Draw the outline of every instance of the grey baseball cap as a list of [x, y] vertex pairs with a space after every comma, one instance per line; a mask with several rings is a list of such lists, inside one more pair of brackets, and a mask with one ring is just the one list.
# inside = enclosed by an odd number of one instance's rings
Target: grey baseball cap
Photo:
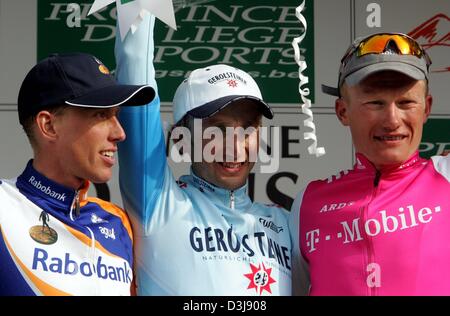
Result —
[[[349, 55], [348, 53], [342, 60], [339, 72], [338, 88], [322, 85], [322, 90], [324, 93], [336, 96], [340, 96], [339, 89], [345, 81], [349, 86], [353, 86], [361, 82], [364, 78], [377, 72], [386, 71], [394, 71], [402, 73], [414, 79], [419, 80], [429, 79], [429, 68], [431, 61], [425, 52], [420, 58], [416, 56], [401, 54], [398, 49], [394, 41], [389, 42], [382, 53], [373, 53], [364, 55], [360, 57], [354, 53], [359, 45], [366, 37], [360, 37], [349, 47], [348, 51], [354, 51]], [[405, 34], [397, 33], [403, 35]]]

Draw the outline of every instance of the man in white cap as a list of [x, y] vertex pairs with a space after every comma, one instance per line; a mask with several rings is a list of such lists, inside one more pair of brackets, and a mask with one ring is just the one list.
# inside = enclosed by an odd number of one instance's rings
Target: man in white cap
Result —
[[9, 295], [130, 295], [133, 288], [133, 241], [130, 222], [124, 211], [110, 202], [87, 196], [89, 182], [103, 183], [111, 178], [118, 143], [125, 139], [125, 134], [117, 118], [119, 106], [142, 105], [152, 101], [156, 92], [148, 85], [119, 85], [103, 63], [92, 55], [81, 53], [54, 54], [36, 64], [29, 72], [22, 83], [18, 98], [19, 121], [28, 137], [34, 154], [21, 175], [13, 180], [0, 180], [0, 296]]
[[418, 151], [424, 125], [431, 111], [432, 99], [428, 89], [429, 69], [431, 61], [424, 49], [413, 39], [401, 33], [378, 33], [367, 37], [357, 39], [342, 58], [337, 89], [326, 87], [324, 92], [338, 96], [335, 105], [336, 115], [344, 126], [349, 126], [356, 153], [356, 164], [352, 170], [342, 172], [325, 180], [311, 182], [296, 198], [291, 211], [291, 233], [294, 244], [293, 253], [293, 286], [295, 294], [326, 295], [450, 295], [450, 245], [447, 241], [450, 237], [450, 182], [450, 156], [433, 157], [429, 160], [419, 157]]
[[[136, 239], [137, 291], [142, 295], [291, 295], [291, 244], [288, 228], [288, 212], [280, 207], [252, 202], [246, 192], [246, 180], [256, 160], [251, 158], [258, 150], [258, 135], [263, 115], [271, 120], [273, 115], [269, 106], [263, 101], [260, 90], [251, 76], [243, 71], [227, 65], [216, 65], [194, 70], [178, 87], [173, 101], [174, 122], [192, 132], [196, 128], [197, 120], [202, 123], [201, 133], [233, 130], [241, 128], [253, 130], [242, 139], [232, 133], [233, 152], [226, 149], [226, 138], [218, 137], [214, 140], [224, 144], [215, 146], [210, 152], [213, 157], [201, 156], [199, 160], [192, 154], [191, 174], [181, 177], [179, 182], [175, 181], [167, 162], [165, 144], [160, 119], [158, 98], [145, 108], [129, 108], [122, 112], [120, 117], [128, 136], [127, 141], [122, 144], [119, 150], [121, 190], [125, 207], [130, 214]], [[154, 17], [146, 17], [134, 34], [128, 34], [123, 43], [116, 37], [116, 53], [118, 77], [119, 82], [128, 84], [147, 83], [156, 88], [153, 64], [153, 35]], [[210, 143], [195, 133], [192, 142], [184, 138], [185, 145], [199, 146], [203, 154]], [[188, 150], [183, 146], [184, 154], [189, 154]]]

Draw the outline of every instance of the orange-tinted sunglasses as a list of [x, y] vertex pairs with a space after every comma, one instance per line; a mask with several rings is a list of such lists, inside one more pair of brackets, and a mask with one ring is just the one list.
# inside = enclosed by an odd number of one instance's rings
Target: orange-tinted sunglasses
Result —
[[425, 58], [428, 68], [431, 64], [431, 60], [425, 50], [412, 38], [405, 34], [383, 33], [385, 34], [378, 34], [372, 35], [362, 40], [351, 47], [349, 49], [342, 59], [341, 61], [344, 65], [348, 59], [354, 54], [359, 57], [369, 54], [382, 54], [386, 49], [389, 42], [394, 41], [398, 49], [396, 53], [403, 55], [411, 55], [420, 58]]

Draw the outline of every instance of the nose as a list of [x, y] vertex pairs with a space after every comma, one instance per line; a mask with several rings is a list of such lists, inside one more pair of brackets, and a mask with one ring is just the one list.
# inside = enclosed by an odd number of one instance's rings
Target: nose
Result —
[[383, 127], [387, 130], [389, 131], [393, 131], [400, 127], [400, 121], [401, 123], [400, 114], [400, 110], [394, 102], [391, 103], [385, 106], [383, 114]]
[[225, 140], [225, 161], [230, 162], [244, 162], [246, 159], [246, 139], [245, 135], [241, 132], [239, 128], [227, 127], [226, 135]]
[[111, 124], [110, 139], [115, 142], [120, 142], [124, 140], [125, 140], [126, 136], [125, 132], [122, 126], [119, 121], [117, 116], [113, 116], [111, 119]]
[[235, 158], [237, 162], [244, 162], [246, 159], [246, 146], [247, 144], [245, 134], [244, 136], [235, 134], [234, 139], [235, 140], [234, 144], [235, 152], [234, 151]]

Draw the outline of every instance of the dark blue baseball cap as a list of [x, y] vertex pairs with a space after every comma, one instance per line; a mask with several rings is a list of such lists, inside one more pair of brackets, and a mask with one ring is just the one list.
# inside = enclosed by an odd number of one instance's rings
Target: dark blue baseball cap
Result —
[[19, 120], [21, 125], [27, 117], [36, 115], [40, 111], [63, 105], [91, 108], [106, 108], [118, 106], [143, 105], [151, 102], [155, 96], [155, 90], [150, 85], [126, 85], [118, 84], [105, 65], [97, 57], [84, 53], [69, 53], [65, 54], [53, 54], [36, 64], [29, 72], [22, 83], [18, 97], [18, 108]]

